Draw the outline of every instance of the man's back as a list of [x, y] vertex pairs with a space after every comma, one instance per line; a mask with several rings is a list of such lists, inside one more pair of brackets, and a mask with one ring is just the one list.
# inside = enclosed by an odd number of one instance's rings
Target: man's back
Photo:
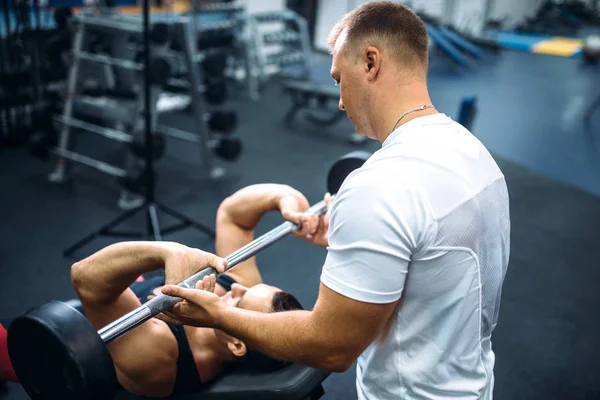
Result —
[[[365, 193], [364, 207], [374, 208], [374, 231], [362, 246], [377, 254], [362, 261], [376, 271], [363, 287], [367, 293], [354, 298], [361, 301], [388, 302], [401, 297], [397, 312], [386, 333], [367, 348], [358, 360], [357, 389], [360, 398], [379, 399], [448, 398], [475, 399], [492, 397], [494, 356], [490, 340], [497, 318], [502, 284], [508, 263], [510, 226], [508, 195], [503, 175], [485, 148], [470, 133], [443, 114], [414, 119], [394, 132], [363, 167], [350, 176], [340, 192], [343, 204], [345, 195]], [[332, 232], [331, 250], [334, 261], [336, 247], [344, 242]], [[340, 283], [337, 274], [332, 273], [333, 286], [351, 287], [355, 284], [350, 281]], [[332, 214], [332, 225], [336, 223], [335, 209]], [[324, 275], [326, 285], [328, 272], [326, 268]]]

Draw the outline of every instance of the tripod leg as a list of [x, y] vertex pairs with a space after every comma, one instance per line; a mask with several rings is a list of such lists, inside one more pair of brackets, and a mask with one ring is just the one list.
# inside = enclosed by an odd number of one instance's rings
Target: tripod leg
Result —
[[183, 221], [188, 225], [192, 226], [206, 234], [210, 237], [214, 239], [216, 236], [216, 232], [212, 229], [195, 221], [194, 221], [180, 213], [167, 207], [157, 203], [155, 205], [166, 214], [171, 215], [171, 216]]
[[159, 224], [157, 214], [156, 207], [154, 204], [150, 204], [149, 206], [148, 204], [148, 221], [151, 227], [153, 236], [155, 241], [160, 241], [162, 240], [160, 227]]
[[113, 228], [139, 211], [146, 206], [145, 204], [141, 206], [128, 211], [109, 223], [100, 228], [96, 231], [83, 238], [76, 243], [64, 250], [63, 255], [68, 258], [73, 253], [80, 248], [90, 242], [97, 237], [105, 234]]

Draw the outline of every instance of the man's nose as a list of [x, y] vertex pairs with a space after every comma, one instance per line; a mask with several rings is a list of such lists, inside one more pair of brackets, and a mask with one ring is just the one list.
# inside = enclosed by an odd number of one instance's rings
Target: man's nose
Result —
[[345, 111], [345, 108], [341, 98], [340, 97], [339, 104], [339, 108], [341, 111]]
[[231, 293], [233, 297], [239, 297], [244, 294], [247, 290], [247, 288], [237, 283], [233, 283], [231, 286]]

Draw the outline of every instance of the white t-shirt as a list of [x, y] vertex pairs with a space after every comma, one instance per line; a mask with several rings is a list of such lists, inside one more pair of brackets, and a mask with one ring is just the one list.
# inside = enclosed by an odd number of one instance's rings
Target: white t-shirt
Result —
[[491, 335], [497, 321], [502, 285], [508, 265], [510, 241], [510, 223], [508, 193], [503, 174], [487, 150], [469, 131], [442, 113], [411, 120], [394, 131], [362, 167], [349, 175], [336, 197], [331, 212], [328, 253], [321, 277], [322, 283], [336, 292], [358, 301], [383, 304], [401, 300], [388, 331], [369, 346], [357, 360], [357, 390], [359, 399], [492, 399], [494, 356], [491, 346]]

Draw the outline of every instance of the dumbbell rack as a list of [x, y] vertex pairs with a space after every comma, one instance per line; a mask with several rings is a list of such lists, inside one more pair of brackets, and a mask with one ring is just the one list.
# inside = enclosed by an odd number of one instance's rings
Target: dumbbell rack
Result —
[[[138, 96], [132, 111], [139, 117], [134, 119], [131, 134], [118, 129], [110, 129], [73, 118], [74, 102], [78, 93], [80, 79], [81, 61], [113, 66], [123, 70], [134, 71], [138, 77], [144, 66], [137, 61], [111, 57], [106, 55], [86, 52], [82, 49], [86, 35], [99, 32], [116, 31], [137, 35], [142, 34], [142, 27], [139, 20], [112, 13], [90, 14], [82, 13], [73, 18], [73, 22], [77, 24], [73, 47], [73, 60], [70, 70], [62, 115], [55, 119], [62, 125], [58, 146], [51, 151], [58, 157], [54, 172], [50, 174], [50, 181], [60, 183], [67, 179], [67, 168], [70, 161], [79, 163], [126, 181], [144, 181], [139, 171], [143, 169], [143, 162], [128, 152], [124, 168], [80, 154], [70, 149], [71, 129], [75, 128], [100, 135], [109, 139], [130, 145], [135, 141], [139, 141], [143, 128], [143, 119], [144, 111], [143, 96]], [[206, 122], [202, 115], [202, 98], [197, 91], [190, 90], [191, 103], [194, 108], [195, 123], [198, 134], [184, 138], [199, 144], [202, 168], [213, 179], [224, 175], [223, 169], [214, 166], [212, 155], [208, 146], [210, 142]], [[198, 68], [189, 68], [197, 62], [194, 45], [191, 41], [194, 36], [188, 18], [179, 18], [172, 26], [174, 35], [183, 45], [181, 50], [182, 60], [186, 65], [188, 82], [195, 82], [190, 86], [201, 88]], [[156, 125], [157, 104], [161, 93], [160, 85], [151, 85], [151, 98], [152, 132], [157, 133], [162, 129]], [[140, 204], [143, 199], [132, 195], [131, 191], [123, 188], [119, 202], [120, 208], [129, 209]], [[156, 57], [168, 58], [170, 54], [164, 43], [153, 43], [152, 54]], [[124, 120], [130, 119], [133, 113], [124, 112]]]
[[[294, 74], [298, 79], [308, 78], [309, 74], [308, 64], [311, 57], [310, 35], [307, 22], [302, 16], [291, 10], [286, 9], [279, 11], [249, 14], [247, 21], [253, 40], [250, 47], [254, 47], [252, 53], [257, 55], [256, 60], [260, 72], [259, 77], [262, 81], [267, 80], [268, 76], [275, 74], [284, 74], [285, 67], [294, 66], [300, 67], [300, 74]], [[268, 26], [274, 27], [278, 25], [284, 25], [276, 30], [269, 30]]]
[[[81, 247], [99, 236], [136, 237], [143, 237], [147, 239], [162, 240], [162, 235], [189, 227], [193, 227], [214, 238], [216, 233], [211, 228], [192, 220], [154, 200], [154, 174], [151, 142], [156, 122], [155, 111], [161, 84], [165, 83], [169, 73], [169, 64], [161, 57], [161, 47], [150, 44], [149, 4], [145, 0], [144, 7], [143, 26], [130, 23], [123, 24], [116, 20], [87, 15], [80, 16], [73, 49], [73, 60], [67, 87], [67, 94], [62, 119], [63, 127], [59, 145], [54, 151], [59, 159], [56, 170], [51, 178], [59, 181], [65, 178], [66, 160], [78, 162], [114, 176], [124, 176], [129, 172], [68, 150], [70, 128], [75, 126], [108, 138], [130, 143], [136, 140], [135, 136], [143, 133], [145, 186], [143, 203], [132, 209], [83, 238], [65, 250], [63, 255], [68, 256]], [[143, 87], [143, 105], [138, 104], [138, 117], [133, 128], [133, 135], [116, 130], [99, 127], [72, 118], [73, 102], [76, 93], [79, 62], [84, 59], [144, 72]], [[82, 44], [86, 30], [91, 28], [104, 29], [117, 29], [128, 32], [142, 33], [144, 46], [143, 63], [139, 63], [86, 53], [82, 51]], [[200, 87], [199, 71], [194, 66], [194, 45], [191, 40], [190, 24], [187, 18], [182, 18], [172, 25], [173, 35], [182, 45], [191, 86], [195, 88]], [[205, 150], [204, 163], [211, 162], [210, 153], [207, 148], [208, 138], [206, 122], [202, 117], [202, 102], [198, 90], [191, 90], [192, 104], [199, 134], [204, 136], [200, 143]], [[146, 214], [147, 228], [145, 235], [134, 232], [112, 231], [115, 227], [139, 212]], [[180, 221], [169, 227], [161, 229], [158, 220], [158, 210]], [[150, 54], [159, 55], [151, 61]]]

